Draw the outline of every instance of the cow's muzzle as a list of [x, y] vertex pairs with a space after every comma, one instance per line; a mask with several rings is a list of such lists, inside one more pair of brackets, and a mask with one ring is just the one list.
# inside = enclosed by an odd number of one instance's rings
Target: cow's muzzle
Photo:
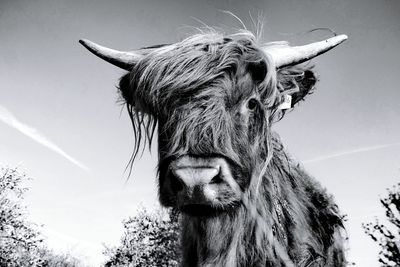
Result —
[[238, 184], [232, 174], [231, 166], [224, 157], [201, 157], [186, 155], [171, 162], [169, 169], [169, 176], [171, 189], [176, 196], [177, 205], [183, 212], [194, 215], [199, 215], [203, 214], [205, 210], [223, 210], [228, 206], [232, 206], [232, 203], [236, 203], [240, 200], [241, 194], [241, 190]]

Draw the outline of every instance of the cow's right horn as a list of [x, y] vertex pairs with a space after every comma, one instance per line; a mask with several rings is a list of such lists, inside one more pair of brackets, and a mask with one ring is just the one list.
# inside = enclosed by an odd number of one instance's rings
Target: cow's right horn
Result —
[[348, 39], [347, 35], [341, 34], [322, 41], [317, 42], [301, 46], [297, 46], [293, 47], [284, 45], [280, 46], [265, 47], [264, 50], [267, 53], [272, 57], [274, 62], [277, 69], [302, 63], [309, 60], [330, 50], [343, 42]]
[[108, 48], [97, 44], [91, 41], [84, 39], [78, 41], [91, 52], [97, 56], [110, 63], [116, 66], [126, 70], [130, 70], [134, 64], [138, 62], [143, 56], [142, 54], [135, 52], [124, 52]]

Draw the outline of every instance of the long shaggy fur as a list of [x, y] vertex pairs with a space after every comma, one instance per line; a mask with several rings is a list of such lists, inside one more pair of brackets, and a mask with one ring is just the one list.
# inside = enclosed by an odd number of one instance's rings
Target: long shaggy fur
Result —
[[[183, 247], [183, 266], [342, 266], [346, 264], [343, 251], [342, 219], [332, 199], [319, 184], [305, 172], [299, 164], [293, 161], [284, 149], [278, 136], [271, 131], [271, 125], [281, 119], [286, 113], [279, 108], [285, 94], [292, 94], [294, 106], [312, 92], [316, 81], [312, 66], [307, 65], [283, 68], [277, 71], [268, 55], [262, 52], [261, 45], [254, 35], [247, 31], [227, 36], [214, 32], [195, 35], [175, 44], [141, 49], [144, 56], [120, 82], [121, 93], [127, 104], [135, 135], [135, 145], [132, 162], [138, 153], [141, 144], [151, 143], [158, 124], [159, 165], [160, 189], [164, 183], [169, 163], [180, 156], [191, 154], [205, 157], [217, 154], [227, 159], [231, 165], [238, 184], [243, 190], [242, 200], [238, 207], [213, 217], [184, 217], [182, 237]], [[174, 196], [160, 190], [160, 200], [165, 205], [176, 206]], [[253, 97], [257, 101], [252, 112], [241, 112], [246, 102]]]

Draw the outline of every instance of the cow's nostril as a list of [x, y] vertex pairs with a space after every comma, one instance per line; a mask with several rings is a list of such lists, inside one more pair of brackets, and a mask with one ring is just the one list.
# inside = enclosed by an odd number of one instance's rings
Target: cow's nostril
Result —
[[184, 186], [183, 181], [179, 178], [172, 174], [170, 180], [171, 178], [171, 186], [174, 191], [178, 192], [182, 190], [183, 190]]
[[212, 178], [209, 184], [219, 184], [223, 182], [223, 180], [220, 175], [221, 174], [217, 174], [216, 176]]

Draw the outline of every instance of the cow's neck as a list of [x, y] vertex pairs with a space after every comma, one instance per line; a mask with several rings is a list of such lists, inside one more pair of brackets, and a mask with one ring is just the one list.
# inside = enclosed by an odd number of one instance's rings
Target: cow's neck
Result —
[[183, 244], [183, 248], [184, 258], [191, 258], [192, 261], [186, 261], [186, 266], [269, 266], [267, 261], [271, 261], [271, 266], [276, 266], [281, 261], [285, 261], [286, 265], [282, 264], [282, 266], [290, 266], [290, 260], [286, 252], [282, 250], [282, 242], [285, 242], [284, 238], [277, 233], [281, 232], [277, 223], [278, 218], [275, 212], [271, 213], [273, 202], [269, 196], [265, 199], [253, 200], [253, 203], [244, 204], [233, 213], [223, 213], [217, 217], [207, 218], [201, 218], [185, 217], [183, 223], [183, 235], [186, 235], [185, 240], [191, 240], [192, 244]]

